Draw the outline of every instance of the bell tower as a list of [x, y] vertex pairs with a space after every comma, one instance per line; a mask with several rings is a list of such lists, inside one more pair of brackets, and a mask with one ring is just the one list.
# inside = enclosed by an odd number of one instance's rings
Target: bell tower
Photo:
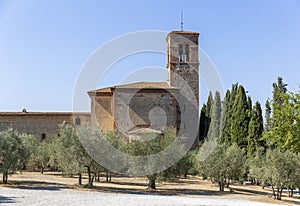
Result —
[[199, 69], [198, 46], [198, 41], [199, 33], [195, 32], [183, 31], [173, 31], [169, 33], [166, 40], [167, 42], [167, 83], [171, 86], [176, 87], [180, 90], [177, 95], [176, 118], [176, 125], [177, 133], [188, 138], [188, 141], [192, 141], [194, 149], [198, 144], [198, 140], [197, 135], [198, 131], [199, 109]]
[[188, 85], [194, 94], [198, 104], [199, 104], [199, 69], [198, 46], [198, 40], [199, 34], [198, 32], [180, 31], [173, 31], [168, 34], [167, 39], [167, 81], [170, 86], [178, 87], [179, 88], [183, 86], [182, 83], [183, 82]]

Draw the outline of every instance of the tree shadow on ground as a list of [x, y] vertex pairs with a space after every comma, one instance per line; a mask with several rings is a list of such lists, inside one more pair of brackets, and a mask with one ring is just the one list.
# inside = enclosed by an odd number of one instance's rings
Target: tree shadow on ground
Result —
[[232, 189], [235, 194], [248, 195], [263, 195], [267, 196], [272, 194], [271, 193], [267, 191], [261, 191], [246, 189], [232, 187]]
[[129, 182], [125, 182], [117, 181], [119, 182], [113, 181], [109, 182], [112, 184], [122, 185], [137, 186], [145, 186], [146, 188], [147, 184], [148, 183], [139, 183]]
[[59, 190], [68, 188], [68, 187], [62, 184], [55, 183], [53, 182], [35, 181], [18, 181], [16, 182], [12, 182], [7, 185], [8, 187], [20, 189], [35, 190], [42, 190], [57, 191]]
[[[247, 189], [237, 188], [233, 188], [233, 190], [234, 194], [249, 195], [255, 195], [259, 196], [260, 195], [267, 196], [271, 198], [273, 198], [273, 196], [271, 192], [269, 191], [258, 191]], [[282, 201], [281, 199], [282, 202], [291, 203], [293, 204], [300, 205], [300, 202], [295, 200], [289, 199], [285, 199], [285, 198], [284, 196]], [[278, 201], [279, 203], [281, 202], [279, 201]]]
[[187, 185], [194, 184], [192, 185], [196, 184], [199, 185], [199, 182], [189, 178], [183, 178], [185, 179], [180, 179], [173, 182], [168, 182], [171, 183], [176, 183], [174, 184], [179, 183], [183, 185]]
[[3, 203], [3, 204], [6, 203], [15, 203], [15, 199], [14, 201], [15, 197], [11, 197], [1, 196], [0, 194], [0, 204]]
[[157, 188], [157, 190], [151, 190], [146, 188], [146, 183], [145, 185], [145, 189], [122, 188], [118, 188], [106, 186], [95, 186], [96, 190], [100, 192], [106, 192], [111, 193], [109, 192], [116, 193], [131, 194], [150, 195], [155, 195], [170, 196], [187, 195], [191, 195], [210, 196], [221, 196], [225, 195], [230, 194], [229, 192], [209, 191], [205, 190], [193, 189], [165, 189]]

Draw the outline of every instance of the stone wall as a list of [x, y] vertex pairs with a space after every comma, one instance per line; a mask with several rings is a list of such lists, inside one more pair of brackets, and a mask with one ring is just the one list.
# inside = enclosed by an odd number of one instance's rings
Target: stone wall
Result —
[[68, 112], [70, 113], [56, 112], [0, 112], [0, 131], [7, 130], [5, 129], [11, 128], [16, 129], [20, 133], [31, 134], [35, 136], [39, 141], [59, 135], [59, 125], [64, 123], [68, 124], [75, 125], [76, 119], [78, 117], [77, 122], [81, 125], [85, 123], [90, 124], [90, 113], [74, 113]]
[[103, 132], [106, 133], [109, 131], [113, 131], [114, 130], [114, 126], [113, 107], [112, 96], [108, 95], [103, 95], [105, 96], [92, 96], [91, 99], [91, 119], [93, 127], [100, 127]]
[[154, 91], [145, 90], [141, 90], [135, 93], [128, 91], [119, 91], [114, 93], [114, 108], [115, 126], [121, 133], [125, 135], [132, 129], [142, 127], [148, 127], [160, 131], [166, 127], [176, 127], [176, 102], [174, 96], [166, 90], [162, 89], [158, 89]]
[[[167, 82], [172, 86], [178, 87], [180, 90], [186, 83], [194, 93], [195, 97], [198, 103], [199, 101], [199, 62], [198, 41], [199, 33], [195, 32], [175, 31], [168, 34], [167, 41]], [[180, 53], [179, 49], [179, 45], [183, 45], [183, 49], [184, 51], [187, 45], [188, 51], [187, 58], [182, 60], [179, 59]]]
[[199, 112], [199, 60], [198, 43], [199, 33], [195, 32], [181, 31], [174, 31], [169, 33], [167, 37], [167, 81], [170, 85], [178, 88], [179, 90], [177, 97], [178, 102], [177, 115], [177, 131], [179, 136], [185, 136], [189, 142], [195, 141], [194, 144], [194, 148], [197, 144], [197, 137], [199, 122], [198, 124], [199, 118], [198, 116]]

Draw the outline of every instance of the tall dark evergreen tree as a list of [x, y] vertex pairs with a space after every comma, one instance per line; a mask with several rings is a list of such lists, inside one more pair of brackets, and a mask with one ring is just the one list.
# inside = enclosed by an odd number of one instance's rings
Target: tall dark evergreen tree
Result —
[[207, 118], [206, 113], [206, 106], [207, 105], [203, 104], [200, 115], [199, 128], [199, 141], [202, 142], [204, 141], [206, 134], [205, 136], [206, 118]]
[[248, 116], [249, 122], [252, 114], [252, 112], [251, 114], [252, 108], [252, 100], [250, 96], [247, 96], [247, 100], [248, 110]]
[[213, 103], [213, 97], [212, 92], [209, 92], [208, 101], [207, 99], [205, 114], [206, 117], [204, 127], [204, 138], [207, 138], [209, 128], [211, 120], [211, 116]]
[[227, 119], [226, 120], [228, 111], [228, 105], [230, 102], [230, 92], [231, 91], [227, 90], [226, 94], [222, 103], [221, 117], [220, 124], [220, 134], [219, 141], [222, 143], [226, 143], [224, 142], [229, 143], [223, 139], [225, 135], [226, 134], [223, 134]]
[[200, 119], [199, 124], [199, 141], [202, 142], [203, 142], [205, 138], [207, 138], [208, 133], [211, 120], [212, 111], [213, 103], [213, 97], [212, 92], [209, 92], [209, 95], [206, 104], [203, 104], [202, 108], [201, 109]]
[[245, 91], [243, 87], [244, 86], [240, 86], [239, 85], [238, 90], [232, 110], [231, 132], [231, 142], [236, 144], [242, 148], [246, 149], [247, 145], [248, 127], [249, 122], [248, 115], [249, 108], [248, 107], [248, 103]]
[[[252, 101], [250, 96], [247, 96], [247, 101], [249, 110], [249, 114], [250, 112], [251, 114], [252, 105]], [[250, 116], [252, 114], [248, 115]]]
[[261, 140], [262, 135], [263, 131], [263, 120], [261, 107], [259, 102], [256, 102], [256, 103], [253, 107], [251, 114], [251, 117], [248, 128], [248, 137], [247, 154], [248, 156], [252, 156], [256, 150], [260, 147], [265, 147], [266, 145], [264, 140]]
[[220, 135], [220, 130], [221, 112], [221, 102], [220, 93], [217, 91], [216, 90], [213, 102], [212, 110], [211, 115], [211, 120], [209, 129], [208, 134], [208, 139], [209, 141], [218, 140]]
[[270, 100], [268, 99], [265, 104], [265, 122], [264, 131], [266, 131], [266, 132], [270, 130], [271, 128], [271, 107]]
[[287, 84], [283, 83], [283, 81], [282, 77], [278, 77], [277, 82], [278, 83], [273, 83], [273, 105], [271, 106], [275, 107], [278, 106], [280, 107], [283, 103], [284, 99], [283, 98], [283, 93], [284, 95], [287, 91]]
[[[281, 126], [276, 124], [279, 123], [279, 125], [281, 121], [279, 120], [282, 118], [280, 114], [280, 112], [276, 112], [282, 109], [284, 101], [284, 95], [287, 91], [287, 84], [283, 83], [283, 79], [280, 77], [278, 77], [277, 82], [278, 83], [273, 83], [273, 93], [272, 108], [273, 112], [272, 119], [272, 127]], [[277, 115], [278, 114], [280, 115]]]
[[235, 100], [237, 92], [238, 87], [238, 83], [234, 84], [232, 86], [231, 92], [227, 91], [225, 98], [227, 98], [226, 103], [226, 110], [227, 110], [226, 114], [225, 121], [222, 133], [221, 132], [221, 137], [220, 141], [229, 144], [231, 144], [231, 131], [232, 117], [233, 107]]
[[271, 101], [270, 102], [266, 101], [266, 115], [268, 119], [266, 119], [266, 123], [268, 124], [268, 127], [266, 127], [266, 131], [264, 135], [264, 138], [273, 149], [280, 145], [284, 143], [279, 143], [284, 135], [280, 135], [280, 133], [286, 133], [289, 131], [283, 131], [279, 129], [282, 128], [282, 124], [287, 122], [286, 115], [285, 117], [283, 110], [289, 105], [284, 105], [285, 97], [285, 96], [287, 92], [287, 84], [284, 83], [282, 78], [278, 77], [276, 83], [273, 83], [273, 96]]
[[211, 91], [209, 93], [208, 99], [206, 105], [206, 115], [209, 117], [211, 117], [212, 110], [213, 104], [213, 95]]

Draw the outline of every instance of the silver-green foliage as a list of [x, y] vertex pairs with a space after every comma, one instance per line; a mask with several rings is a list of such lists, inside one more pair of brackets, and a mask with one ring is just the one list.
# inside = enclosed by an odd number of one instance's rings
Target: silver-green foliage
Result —
[[288, 150], [286, 151], [282, 151], [278, 149], [273, 150], [269, 149], [265, 155], [258, 152], [256, 156], [250, 162], [250, 166], [249, 173], [250, 177], [254, 178], [264, 185], [271, 185], [273, 193], [275, 199], [281, 199], [282, 193], [283, 188], [295, 189], [300, 187], [300, 172], [299, 174], [300, 166], [300, 156]]
[[17, 131], [12, 129], [10, 129], [0, 132], [0, 170], [3, 175], [3, 183], [7, 183], [8, 174], [13, 174], [15, 171], [20, 170], [27, 164], [31, 156], [35, 150], [37, 145], [36, 141], [34, 137], [30, 135], [19, 135]]
[[204, 177], [209, 178], [213, 181], [219, 183], [219, 191], [224, 191], [224, 186], [226, 181], [233, 180], [240, 180], [244, 171], [245, 154], [244, 150], [239, 148], [236, 144], [233, 144], [229, 147], [223, 144], [218, 144], [214, 150], [204, 161], [200, 161], [200, 172]]

